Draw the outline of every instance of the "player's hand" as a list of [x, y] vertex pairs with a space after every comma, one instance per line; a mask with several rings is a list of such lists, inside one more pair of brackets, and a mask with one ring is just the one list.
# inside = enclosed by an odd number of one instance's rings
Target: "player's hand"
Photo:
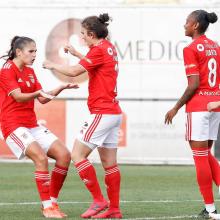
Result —
[[45, 92], [42, 90], [40, 90], [39, 97], [43, 97], [51, 100], [54, 98], [56, 97], [52, 95], [50, 95], [50, 94]]
[[52, 68], [53, 70], [53, 67], [54, 63], [48, 60], [45, 60], [42, 65], [43, 67], [43, 68], [51, 70]]
[[177, 114], [178, 110], [174, 108], [173, 108], [167, 112], [165, 116], [165, 124], [172, 124], [172, 120], [176, 114]]
[[217, 102], [210, 102], [207, 104], [207, 108], [209, 112], [210, 112], [215, 109], [219, 107], [219, 103]]
[[79, 87], [79, 85], [74, 83], [65, 83], [67, 84], [63, 84], [63, 89], [78, 89]]
[[78, 51], [72, 46], [69, 44], [65, 46], [64, 47], [64, 52], [67, 53], [68, 53], [68, 52], [74, 56], [77, 56], [78, 55]]

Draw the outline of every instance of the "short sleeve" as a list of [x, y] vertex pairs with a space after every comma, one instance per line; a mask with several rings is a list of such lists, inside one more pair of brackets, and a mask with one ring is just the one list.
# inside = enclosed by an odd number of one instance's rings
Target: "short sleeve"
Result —
[[81, 59], [79, 63], [81, 65], [89, 72], [94, 69], [102, 65], [103, 63], [103, 54], [101, 48], [95, 47], [91, 48], [90, 50], [85, 57], [86, 58]]
[[2, 69], [1, 68], [0, 79], [0, 85], [3, 90], [9, 95], [15, 90], [19, 88], [20, 88], [18, 84], [17, 79], [16, 73], [11, 66], [11, 68], [4, 68], [4, 65]]
[[187, 76], [194, 75], [199, 75], [198, 62], [196, 58], [196, 54], [191, 48], [187, 47], [185, 49], [184, 47], [183, 54], [185, 70]]

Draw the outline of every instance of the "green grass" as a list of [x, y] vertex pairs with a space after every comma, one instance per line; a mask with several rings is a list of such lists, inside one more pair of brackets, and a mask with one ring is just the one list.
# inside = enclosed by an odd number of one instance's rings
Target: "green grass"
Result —
[[[204, 207], [196, 184], [194, 167], [190, 166], [130, 166], [122, 165], [120, 167], [122, 175], [121, 198], [121, 207], [124, 219], [147, 219], [152, 217], [152, 219], [170, 219], [175, 216], [187, 216], [196, 215]], [[40, 205], [38, 195], [36, 190], [33, 172], [35, 167], [32, 164], [24, 163], [13, 164], [9, 163], [0, 163], [0, 220], [36, 220], [44, 219], [40, 213]], [[79, 216], [89, 205], [91, 199], [89, 195], [72, 166], [71, 167], [59, 199], [62, 203], [60, 205], [64, 212], [68, 214], [68, 219], [80, 219]], [[96, 165], [97, 173], [104, 193], [103, 172], [100, 166]], [[36, 202], [38, 204], [17, 204], [25, 202], [29, 203]], [[182, 218], [178, 217], [177, 219], [194, 219], [189, 217]], [[216, 187], [214, 193], [218, 199]], [[219, 201], [215, 204], [220, 207]]]

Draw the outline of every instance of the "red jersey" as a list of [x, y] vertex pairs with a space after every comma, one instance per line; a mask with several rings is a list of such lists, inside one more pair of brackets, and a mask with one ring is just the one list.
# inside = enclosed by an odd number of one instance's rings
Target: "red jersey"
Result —
[[90, 47], [89, 51], [84, 59], [80, 60], [79, 64], [83, 66], [87, 71], [89, 75], [89, 89], [88, 106], [91, 114], [120, 114], [121, 110], [117, 98], [116, 100], [117, 92], [117, 87], [118, 65], [118, 60], [116, 51], [114, 46], [110, 42], [106, 40], [102, 40], [98, 45]]
[[[190, 112], [207, 111], [207, 104], [212, 101], [220, 101], [220, 49], [217, 43], [209, 39], [204, 35], [203, 35], [193, 41], [189, 46], [185, 47], [183, 51], [184, 59], [184, 63], [187, 76], [195, 75], [199, 75], [200, 84], [194, 95], [186, 104], [186, 112]], [[215, 110], [220, 112], [220, 108]]]
[[9, 134], [19, 127], [25, 127], [29, 128], [36, 127], [37, 123], [36, 116], [34, 110], [34, 100], [29, 101], [25, 102], [16, 102], [14, 98], [10, 94], [15, 90], [20, 88], [22, 93], [31, 93], [41, 89], [43, 89], [37, 79], [33, 69], [29, 67], [25, 66], [21, 72], [13, 62], [14, 61], [9, 61], [4, 64], [1, 70], [0, 79], [0, 91], [1, 95], [0, 96], [3, 100], [2, 104], [1, 109], [0, 119], [2, 132], [5, 140]]

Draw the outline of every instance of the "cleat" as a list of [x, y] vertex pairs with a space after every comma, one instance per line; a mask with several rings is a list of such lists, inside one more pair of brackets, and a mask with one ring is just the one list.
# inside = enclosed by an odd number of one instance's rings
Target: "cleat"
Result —
[[45, 218], [62, 218], [64, 217], [60, 214], [62, 213], [60, 213], [52, 207], [47, 208], [43, 209], [42, 208], [42, 213]]
[[93, 215], [92, 218], [95, 219], [121, 219], [122, 217], [122, 215], [120, 209], [108, 209], [108, 210], [102, 213], [96, 214], [98, 215]]
[[108, 202], [105, 200], [104, 200], [100, 202], [93, 202], [89, 208], [82, 214], [81, 215], [82, 218], [90, 218], [94, 215], [98, 214], [101, 211], [105, 210], [108, 206]]
[[216, 215], [217, 213], [216, 209], [214, 212], [210, 213], [205, 209], [203, 209], [198, 215], [199, 218], [204, 219], [210, 219], [211, 215], [214, 214]]
[[52, 203], [53, 209], [59, 212], [63, 217], [68, 217], [66, 216], [68, 215], [63, 212], [61, 210], [58, 204], [53, 202]]

